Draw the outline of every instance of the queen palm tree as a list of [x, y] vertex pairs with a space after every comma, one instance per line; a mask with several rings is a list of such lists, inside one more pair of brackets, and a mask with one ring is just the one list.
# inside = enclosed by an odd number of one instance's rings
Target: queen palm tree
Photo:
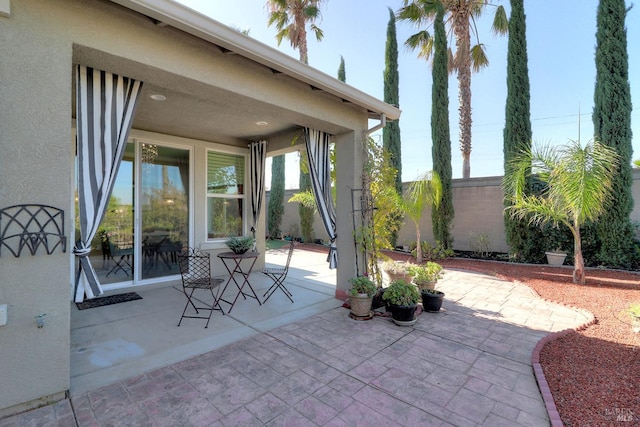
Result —
[[[508, 30], [508, 20], [503, 6], [493, 6], [486, 0], [403, 0], [404, 5], [397, 13], [398, 19], [410, 22], [419, 27], [432, 25], [439, 6], [444, 7], [446, 14], [445, 20], [455, 39], [456, 53], [450, 53], [449, 68], [451, 72], [457, 72], [459, 104], [459, 141], [463, 159], [463, 178], [470, 178], [471, 133], [472, 123], [471, 92], [471, 72], [479, 70], [489, 65], [484, 46], [479, 41], [476, 24], [478, 19], [489, 6], [495, 8], [492, 30], [497, 34], [506, 34]], [[433, 51], [433, 36], [425, 29], [409, 37], [405, 43], [407, 47], [418, 50], [418, 56], [428, 60], [431, 56]], [[476, 44], [471, 46], [472, 35], [476, 40]]]
[[279, 46], [283, 39], [288, 39], [292, 47], [299, 51], [299, 60], [308, 65], [307, 28], [307, 23], [310, 23], [310, 29], [315, 35], [318, 41], [322, 40], [323, 36], [322, 30], [315, 25], [315, 20], [320, 17], [320, 13], [319, 6], [323, 0], [267, 0], [267, 6], [269, 13], [268, 26], [275, 25], [278, 32], [276, 36]]
[[399, 201], [399, 205], [402, 211], [413, 221], [416, 228], [416, 262], [422, 263], [422, 253], [420, 224], [422, 215], [426, 206], [431, 206], [435, 207], [439, 206], [442, 196], [442, 184], [439, 175], [435, 172], [431, 171], [422, 174], [414, 181], [410, 183], [407, 193], [402, 196]]
[[[613, 176], [619, 164], [620, 157], [615, 150], [596, 141], [589, 143], [583, 148], [578, 141], [572, 141], [565, 146], [553, 147], [548, 145], [524, 150], [507, 164], [503, 183], [505, 194], [512, 204], [504, 209], [514, 218], [527, 219], [530, 224], [542, 226], [550, 224], [556, 227], [560, 224], [566, 225], [572, 233], [574, 240], [574, 265], [573, 282], [580, 284], [585, 284], [584, 260], [582, 253], [580, 227], [587, 221], [595, 221], [605, 212], [612, 200]], [[532, 173], [546, 185], [546, 189], [539, 194], [530, 195], [525, 193], [525, 182]]]
[[[292, 47], [299, 51], [299, 60], [308, 65], [307, 26], [307, 22], [319, 42], [323, 37], [323, 31], [315, 25], [315, 20], [321, 16], [319, 6], [323, 0], [268, 0], [266, 4], [269, 11], [268, 26], [275, 25], [277, 30], [276, 38], [279, 46], [283, 39], [288, 39]], [[314, 211], [301, 203], [299, 210], [302, 234], [305, 241], [313, 241], [314, 236], [313, 227], [313, 219]], [[311, 180], [308, 172], [307, 157], [301, 151], [300, 166], [299, 191], [311, 194]]]

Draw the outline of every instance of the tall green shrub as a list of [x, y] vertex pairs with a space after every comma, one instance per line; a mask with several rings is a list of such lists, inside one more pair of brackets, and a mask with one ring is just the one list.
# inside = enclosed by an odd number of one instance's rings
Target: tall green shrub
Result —
[[[511, 11], [508, 30], [509, 34], [507, 60], [507, 92], [503, 146], [505, 171], [508, 171], [507, 166], [521, 150], [530, 150], [532, 136], [530, 116], [530, 86], [528, 72], [528, 61], [526, 37], [526, 19], [524, 9], [523, 0], [511, 0]], [[542, 247], [537, 243], [542, 241], [542, 236], [539, 228], [533, 227], [526, 222], [505, 214], [504, 219], [506, 239], [510, 249], [511, 256], [517, 260], [530, 262], [539, 260], [546, 249], [552, 249]], [[532, 180], [527, 176], [524, 189], [525, 194], [532, 194]], [[512, 204], [511, 198], [505, 198], [504, 203], [506, 209]]]
[[631, 161], [632, 153], [631, 113], [632, 108], [628, 72], [628, 61], [625, 23], [626, 11], [624, 0], [600, 0], [597, 15], [596, 50], [595, 58], [596, 66], [596, 77], [593, 118], [595, 136], [601, 143], [614, 149], [621, 158], [619, 166], [613, 177], [613, 191], [616, 201], [606, 212], [597, 224], [600, 243], [599, 261], [607, 265], [621, 267], [630, 266], [636, 259], [633, 241], [634, 231], [630, 218], [633, 202], [631, 191], [632, 183]]
[[341, 54], [341, 59], [337, 75], [338, 80], [343, 81], [341, 82], [346, 82], [346, 73], [344, 57]]
[[281, 235], [281, 228], [282, 218], [284, 214], [284, 201], [285, 179], [285, 156], [283, 155], [273, 157], [272, 162], [271, 188], [268, 209], [268, 223], [267, 227], [270, 238], [279, 238]]
[[442, 189], [442, 197], [439, 203], [433, 206], [432, 213], [432, 224], [435, 240], [447, 249], [451, 249], [452, 241], [450, 230], [451, 223], [454, 217], [454, 210], [452, 196], [451, 146], [449, 120], [448, 83], [448, 61], [446, 35], [444, 23], [444, 10], [440, 7], [434, 21], [434, 53], [432, 73], [432, 105], [431, 124], [433, 169], [439, 177]]
[[[315, 239], [314, 228], [313, 230], [314, 214], [315, 214], [314, 209], [301, 203], [299, 206], [301, 236], [304, 242], [309, 243], [313, 243]], [[308, 171], [303, 171], [301, 167], [299, 181], [300, 192], [306, 192], [311, 191], [311, 180]], [[304, 153], [306, 159], [306, 150]]]
[[[383, 73], [384, 87], [384, 101], [389, 104], [399, 107], [399, 83], [398, 60], [398, 52], [396, 32], [396, 22], [395, 15], [390, 7], [389, 12], [390, 17], [388, 22], [386, 43], [385, 50], [385, 68]], [[395, 180], [395, 188], [398, 195], [402, 196], [402, 172], [401, 149], [401, 141], [399, 120], [388, 122], [383, 129], [383, 147], [389, 158], [390, 166], [396, 169]], [[390, 229], [398, 229], [402, 221], [402, 215], [398, 213], [388, 218]], [[397, 240], [397, 230], [391, 234], [391, 242], [392, 246], [396, 246]]]

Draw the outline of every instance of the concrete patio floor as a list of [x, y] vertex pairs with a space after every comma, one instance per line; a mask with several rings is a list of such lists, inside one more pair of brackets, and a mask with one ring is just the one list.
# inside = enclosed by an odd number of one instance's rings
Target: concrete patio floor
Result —
[[[0, 420], [0, 427], [31, 425], [54, 426], [122, 426], [126, 425], [181, 426], [358, 426], [371, 425], [540, 426], [550, 424], [532, 369], [531, 354], [537, 342], [549, 332], [575, 327], [589, 320], [583, 313], [539, 299], [525, 286], [474, 273], [448, 270], [437, 286], [447, 294], [441, 313], [422, 313], [412, 327], [398, 327], [385, 317], [355, 322], [333, 297], [336, 275], [326, 267], [326, 255], [301, 250], [294, 253], [288, 284], [294, 295], [295, 305], [278, 293], [260, 308], [252, 299], [239, 303], [228, 317], [215, 312], [208, 330], [201, 319], [186, 319], [178, 329], [176, 325], [185, 297], [171, 287], [140, 292], [144, 299], [73, 314], [71, 399]], [[256, 289], [265, 289], [268, 283], [256, 280]], [[106, 314], [89, 322], [84, 316], [95, 318], [99, 309]], [[106, 311], [118, 308], [121, 317]], [[146, 303], [144, 311], [133, 307]]]

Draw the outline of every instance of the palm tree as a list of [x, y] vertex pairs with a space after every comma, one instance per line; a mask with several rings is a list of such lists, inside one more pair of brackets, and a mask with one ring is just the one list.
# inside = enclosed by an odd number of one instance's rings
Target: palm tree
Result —
[[268, 27], [275, 24], [277, 31], [276, 37], [279, 45], [285, 38], [289, 40], [293, 48], [299, 50], [299, 60], [308, 65], [307, 30], [307, 23], [310, 23], [310, 30], [314, 33], [318, 41], [322, 40], [323, 34], [322, 30], [315, 25], [315, 20], [320, 17], [320, 13], [319, 6], [323, 0], [267, 0], [267, 7], [269, 11]]
[[442, 184], [437, 173], [430, 171], [422, 174], [414, 181], [409, 186], [407, 193], [399, 200], [399, 204], [402, 211], [410, 217], [416, 228], [416, 261], [421, 264], [422, 261], [421, 235], [420, 228], [420, 223], [422, 215], [426, 206], [438, 207], [442, 197]]
[[[596, 141], [588, 143], [583, 149], [578, 141], [572, 141], [567, 145], [558, 147], [544, 146], [531, 149], [525, 149], [508, 164], [503, 183], [506, 197], [510, 198], [511, 205], [504, 209], [514, 218], [527, 219], [530, 224], [542, 226], [548, 223], [556, 227], [560, 224], [566, 225], [572, 233], [574, 240], [574, 265], [573, 282], [580, 284], [585, 284], [584, 260], [582, 253], [580, 227], [587, 221], [595, 221], [605, 212], [611, 200], [613, 184], [612, 179], [621, 158], [613, 149]], [[525, 195], [526, 180], [533, 173], [547, 186], [541, 194]]]
[[[488, 7], [495, 7], [495, 12], [492, 29], [495, 34], [506, 34], [508, 30], [508, 20], [503, 6], [493, 6], [486, 0], [403, 0], [404, 5], [397, 13], [398, 19], [410, 22], [419, 27], [432, 24], [439, 6], [444, 7], [446, 14], [446, 22], [455, 39], [456, 51], [450, 54], [449, 66], [451, 72], [457, 72], [459, 104], [459, 141], [463, 159], [463, 178], [470, 178], [470, 173], [471, 134], [472, 120], [471, 95], [471, 72], [488, 66], [489, 62], [484, 49], [484, 45], [479, 42], [476, 24], [477, 20]], [[418, 49], [418, 56], [429, 60], [433, 51], [433, 36], [426, 30], [422, 30], [408, 38], [404, 45], [412, 49]], [[476, 44], [471, 46], [471, 36], [476, 38]]]

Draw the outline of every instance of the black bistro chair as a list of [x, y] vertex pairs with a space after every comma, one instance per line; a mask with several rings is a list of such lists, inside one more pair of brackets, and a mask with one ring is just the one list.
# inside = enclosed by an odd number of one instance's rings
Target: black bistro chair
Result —
[[[225, 280], [211, 277], [210, 254], [194, 248], [189, 248], [178, 254], [178, 262], [182, 279], [183, 291], [187, 299], [184, 309], [177, 326], [180, 326], [183, 318], [191, 318], [208, 319], [205, 328], [207, 328], [213, 311], [218, 310], [225, 314], [219, 303], [219, 294], [220, 286]], [[195, 290], [201, 290], [208, 291], [211, 295], [213, 299], [211, 305], [208, 305], [200, 299], [193, 296]], [[198, 310], [209, 311], [208, 316], [200, 315], [185, 315], [190, 304], [192, 306], [196, 314], [200, 314]], [[196, 307], [196, 303], [202, 305]]]
[[112, 273], [116, 274], [118, 271], [122, 271], [127, 277], [134, 271], [131, 262], [134, 255], [133, 241], [123, 242], [111, 242], [108, 236], [106, 239], [109, 250], [109, 255], [114, 263], [114, 265], [106, 275], [107, 278]]
[[265, 268], [260, 272], [273, 280], [273, 283], [264, 294], [263, 297], [266, 297], [263, 302], [266, 302], [275, 291], [279, 288], [293, 304], [292, 293], [285, 287], [284, 281], [287, 276], [290, 263], [295, 243], [293, 239], [290, 244], [286, 263], [284, 267]]

